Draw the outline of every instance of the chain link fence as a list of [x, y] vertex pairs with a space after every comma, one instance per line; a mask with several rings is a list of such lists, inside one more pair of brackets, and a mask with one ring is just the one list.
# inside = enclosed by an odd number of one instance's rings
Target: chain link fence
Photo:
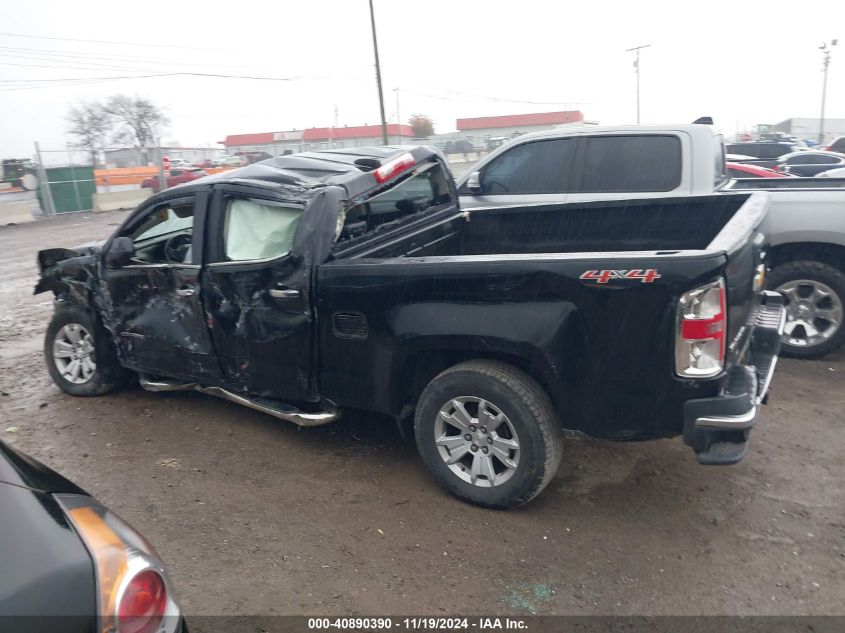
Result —
[[[134, 207], [155, 192], [211, 174], [294, 152], [290, 147], [256, 146], [230, 148], [194, 147], [108, 147], [93, 151], [36, 143], [33, 158], [17, 160], [5, 170], [9, 173], [7, 186], [17, 191], [16, 201], [29, 202], [33, 216], [47, 217], [60, 214]], [[424, 139], [403, 140], [404, 143], [433, 145], [445, 153], [457, 176], [489, 151], [480, 139], [470, 139], [449, 135]], [[326, 143], [319, 147], [302, 148], [307, 151], [336, 148], [340, 143]], [[169, 159], [170, 171], [165, 173], [164, 158]]]
[[[48, 216], [65, 213], [122, 208], [131, 208], [154, 192], [236, 165], [222, 166], [217, 164], [225, 154], [225, 150], [211, 147], [110, 147], [94, 150], [59, 147], [36, 143], [34, 158], [29, 167], [35, 186], [34, 196], [41, 216]], [[165, 174], [164, 157], [170, 160], [170, 168]]]

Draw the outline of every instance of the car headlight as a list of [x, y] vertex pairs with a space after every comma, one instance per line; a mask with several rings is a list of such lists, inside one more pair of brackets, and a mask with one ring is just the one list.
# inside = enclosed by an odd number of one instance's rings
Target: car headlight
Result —
[[181, 613], [173, 593], [170, 580], [156, 551], [141, 535], [115, 514], [89, 496], [56, 493], [55, 498], [62, 507], [90, 553], [94, 562], [97, 585], [99, 633], [174, 633], [180, 627]]

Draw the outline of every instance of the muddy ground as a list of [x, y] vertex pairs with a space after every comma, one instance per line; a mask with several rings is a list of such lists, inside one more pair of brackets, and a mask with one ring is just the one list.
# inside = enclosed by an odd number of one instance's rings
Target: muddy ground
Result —
[[28, 452], [80, 484], [142, 531], [167, 561], [187, 614], [492, 614], [845, 614], [845, 424], [844, 353], [819, 361], [781, 361], [770, 400], [754, 430], [751, 451], [740, 465], [724, 468], [700, 467], [679, 439], [636, 444], [569, 441], [559, 474], [542, 496], [523, 509], [507, 512], [486, 511], [454, 500], [436, 487], [423, 469], [412, 442], [383, 420], [358, 416], [327, 427], [305, 430], [206, 395], [152, 394], [134, 387], [102, 398], [80, 399], [63, 395], [51, 384], [41, 356], [42, 334], [51, 313], [51, 297], [30, 293], [36, 276], [35, 253], [40, 248], [72, 245], [109, 235], [125, 213], [66, 216], [0, 230], [0, 438]]

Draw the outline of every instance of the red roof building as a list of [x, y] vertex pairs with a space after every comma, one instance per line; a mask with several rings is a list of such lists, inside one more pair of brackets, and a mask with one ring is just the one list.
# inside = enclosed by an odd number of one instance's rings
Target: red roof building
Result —
[[[353, 140], [364, 139], [381, 141], [381, 125], [367, 125], [366, 126], [309, 128], [303, 131], [303, 140], [314, 141], [333, 139], [338, 140]], [[414, 138], [413, 128], [409, 125], [387, 124], [388, 137]]]
[[274, 133], [274, 132], [242, 134], [229, 135], [221, 143], [227, 147], [245, 145], [252, 145], [272, 143], [276, 140], [278, 135], [284, 135], [283, 132]]
[[[279, 155], [285, 153], [320, 149], [378, 145], [382, 144], [381, 125], [366, 125], [364, 126], [324, 127], [301, 130], [228, 135], [222, 143], [230, 153], [242, 151], [265, 151], [274, 155]], [[399, 144], [408, 143], [414, 136], [412, 127], [408, 125], [388, 124], [388, 144]]]

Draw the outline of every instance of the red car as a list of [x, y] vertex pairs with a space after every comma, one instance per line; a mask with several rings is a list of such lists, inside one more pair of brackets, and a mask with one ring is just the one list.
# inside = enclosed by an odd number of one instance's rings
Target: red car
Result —
[[775, 178], [790, 177], [790, 175], [755, 165], [742, 163], [726, 162], [727, 175], [731, 178]]
[[[189, 182], [208, 175], [203, 169], [195, 168], [187, 169], [174, 169], [170, 171], [170, 176], [167, 177], [167, 188], [177, 185]], [[156, 176], [143, 180], [141, 184], [141, 188], [148, 188], [157, 193], [160, 189], [160, 178]]]

